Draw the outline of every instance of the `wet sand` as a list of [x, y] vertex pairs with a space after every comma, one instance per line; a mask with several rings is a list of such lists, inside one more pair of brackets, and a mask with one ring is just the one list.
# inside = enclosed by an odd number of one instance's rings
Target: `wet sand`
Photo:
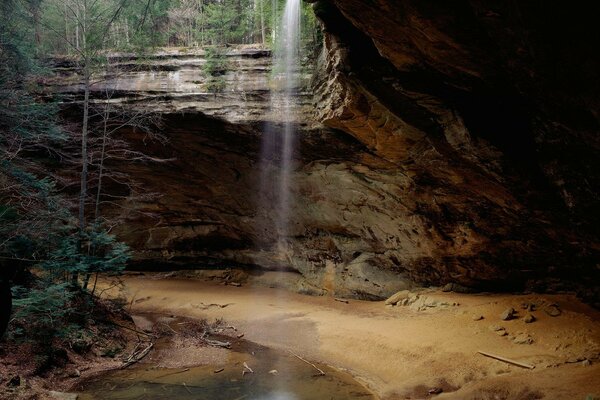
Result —
[[[474, 295], [434, 292], [421, 295], [442, 303], [458, 305], [428, 307], [423, 311], [401, 306], [390, 307], [381, 302], [370, 302], [351, 300], [347, 304], [330, 297], [313, 297], [296, 294], [285, 290], [260, 287], [235, 287], [195, 280], [161, 279], [152, 275], [124, 277], [125, 289], [122, 293], [131, 305], [131, 313], [147, 312], [196, 318], [224, 319], [242, 333], [247, 340], [279, 350], [291, 350], [305, 358], [326, 364], [351, 374], [383, 399], [435, 398], [440, 399], [585, 399], [588, 394], [600, 396], [600, 314], [569, 295]], [[538, 319], [527, 325], [521, 317], [527, 313], [520, 309], [522, 302], [558, 303], [562, 313], [555, 318], [540, 310], [532, 312]], [[532, 371], [481, 356], [477, 351], [493, 353], [535, 366]], [[500, 320], [500, 314], [510, 306], [519, 312], [519, 317], [509, 321]], [[532, 339], [532, 344], [517, 344], [511, 339], [520, 333]], [[500, 336], [492, 326], [502, 326], [508, 334]], [[444, 389], [440, 395], [428, 395], [430, 389]], [[475, 321], [473, 315], [482, 315], [484, 319]]]

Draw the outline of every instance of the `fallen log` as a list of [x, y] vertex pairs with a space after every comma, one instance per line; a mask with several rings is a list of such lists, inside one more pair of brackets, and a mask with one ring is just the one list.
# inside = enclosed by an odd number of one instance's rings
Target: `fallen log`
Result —
[[529, 369], [533, 369], [536, 367], [535, 366], [514, 360], [504, 357], [485, 352], [481, 351], [478, 351], [478, 353], [484, 356], [504, 362], [510, 364]]

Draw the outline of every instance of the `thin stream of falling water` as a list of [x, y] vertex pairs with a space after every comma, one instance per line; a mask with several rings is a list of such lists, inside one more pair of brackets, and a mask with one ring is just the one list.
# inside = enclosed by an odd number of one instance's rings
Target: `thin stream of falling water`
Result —
[[[274, 207], [267, 204], [259, 204], [259, 207], [269, 207], [274, 214], [277, 251], [283, 252], [285, 248], [285, 240], [289, 232], [291, 197], [291, 184], [292, 164], [296, 132], [296, 93], [298, 82], [300, 39], [300, 20], [301, 0], [288, 0], [285, 5], [279, 31], [276, 37], [273, 59], [273, 73], [274, 83], [271, 94], [270, 115], [271, 122], [265, 127], [261, 150], [261, 185], [260, 190], [263, 198], [268, 198], [268, 193], [272, 192], [274, 199]], [[274, 177], [273, 181], [269, 182], [269, 171], [271, 167], [271, 161], [278, 170]], [[274, 121], [279, 121], [283, 125], [278, 125]]]

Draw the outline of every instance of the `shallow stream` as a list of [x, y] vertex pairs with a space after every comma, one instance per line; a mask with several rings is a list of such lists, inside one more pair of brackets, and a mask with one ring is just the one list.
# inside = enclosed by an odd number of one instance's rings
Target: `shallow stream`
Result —
[[[290, 353], [283, 353], [262, 347], [247, 353], [232, 351], [227, 364], [218, 368], [211, 366], [177, 369], [167, 369], [150, 367], [146, 364], [133, 365], [130, 369], [116, 371], [93, 379], [84, 384], [79, 399], [84, 400], [98, 399], [139, 400], [169, 399], [194, 400], [318, 400], [376, 399], [373, 395], [348, 374], [323, 365], [313, 366]], [[323, 370], [326, 375], [320, 375], [316, 368]], [[249, 372], [244, 363], [253, 371]]]

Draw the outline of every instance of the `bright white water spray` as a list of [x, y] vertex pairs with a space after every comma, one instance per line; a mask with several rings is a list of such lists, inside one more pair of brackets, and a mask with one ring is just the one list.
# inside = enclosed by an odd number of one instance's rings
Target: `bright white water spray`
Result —
[[[263, 136], [262, 151], [261, 192], [264, 194], [270, 191], [273, 195], [276, 204], [260, 204], [275, 213], [275, 229], [277, 237], [277, 247], [281, 250], [285, 245], [285, 238], [288, 234], [290, 217], [292, 160], [297, 130], [297, 94], [300, 57], [300, 40], [301, 0], [288, 0], [285, 5], [276, 38], [273, 56], [273, 82], [271, 96], [271, 113], [273, 121], [283, 122], [282, 124], [270, 123], [266, 128]], [[277, 164], [278, 172], [273, 180], [269, 181], [267, 161], [270, 159]]]

